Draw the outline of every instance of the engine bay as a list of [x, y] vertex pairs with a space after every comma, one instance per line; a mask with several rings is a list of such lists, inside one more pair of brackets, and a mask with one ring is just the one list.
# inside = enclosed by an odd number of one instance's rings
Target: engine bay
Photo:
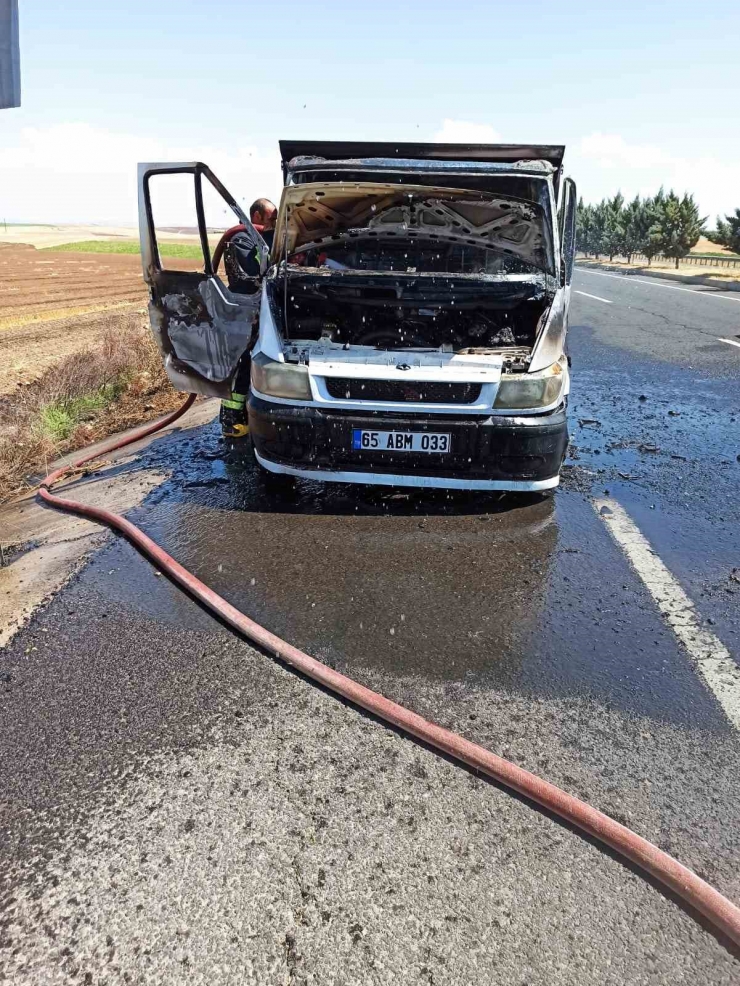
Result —
[[268, 291], [286, 342], [321, 342], [327, 345], [371, 347], [378, 350], [436, 350], [459, 353], [505, 352], [507, 356], [525, 358], [533, 348], [539, 324], [553, 297], [545, 278], [539, 275], [512, 275], [500, 278], [460, 277], [340, 271], [329, 269], [288, 269], [287, 280], [283, 269], [275, 275]]

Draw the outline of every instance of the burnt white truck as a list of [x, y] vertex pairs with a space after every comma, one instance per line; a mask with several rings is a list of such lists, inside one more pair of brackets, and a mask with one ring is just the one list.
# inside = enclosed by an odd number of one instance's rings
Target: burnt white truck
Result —
[[[478, 490], [543, 490], [556, 486], [568, 439], [566, 413], [570, 370], [565, 345], [575, 242], [576, 187], [562, 172], [563, 146], [410, 144], [281, 141], [284, 186], [270, 251], [234, 198], [203, 163], [139, 165], [140, 229], [144, 277], [150, 289], [151, 325], [172, 383], [180, 390], [229, 398], [237, 373], [249, 364], [248, 427], [258, 466], [271, 474], [337, 482]], [[149, 193], [153, 176], [191, 175], [203, 257], [202, 270], [171, 270], [161, 261]], [[247, 289], [219, 276], [218, 263], [235, 235], [260, 257], [260, 276]], [[238, 220], [213, 250], [203, 207], [203, 184], [222, 197]]]

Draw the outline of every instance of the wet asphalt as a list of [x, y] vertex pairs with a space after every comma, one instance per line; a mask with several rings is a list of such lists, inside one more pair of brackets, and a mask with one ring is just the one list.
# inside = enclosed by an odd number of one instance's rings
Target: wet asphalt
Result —
[[[9, 646], [0, 662], [0, 790], [4, 865], [0, 874], [0, 980], [21, 983], [567, 983], [733, 983], [740, 980], [740, 956], [677, 903], [622, 863], [556, 821], [321, 692], [228, 632], [117, 538], [112, 538]], [[259, 622], [328, 663], [585, 798], [676, 855], [735, 900], [740, 900], [740, 740], [592, 506], [605, 493], [625, 508], [730, 653], [740, 656], [740, 390], [740, 348], [719, 341], [740, 334], [740, 293], [724, 296], [577, 271], [571, 313], [571, 448], [561, 487], [553, 496], [518, 496], [370, 491], [300, 482], [292, 494], [277, 495], [262, 486], [248, 458], [223, 446], [216, 423], [158, 439], [122, 470], [151, 469], [167, 476], [129, 516], [188, 568]]]

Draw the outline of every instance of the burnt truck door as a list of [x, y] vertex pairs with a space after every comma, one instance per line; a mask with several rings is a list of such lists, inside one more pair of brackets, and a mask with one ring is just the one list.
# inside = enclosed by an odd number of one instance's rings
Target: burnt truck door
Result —
[[261, 292], [241, 294], [230, 291], [213, 266], [213, 249], [227, 228], [240, 227], [241, 237], [257, 248], [263, 273], [267, 262], [268, 247], [231, 194], [204, 163], [141, 163], [138, 168], [139, 225], [143, 274], [150, 291], [149, 311], [152, 330], [169, 378], [175, 389], [219, 397], [229, 397], [231, 380], [240, 358], [250, 344], [252, 327], [259, 310]]
[[557, 209], [558, 271], [557, 289], [541, 330], [537, 337], [529, 365], [529, 372], [536, 372], [544, 369], [559, 359], [567, 349], [566, 339], [570, 298], [575, 255], [576, 209], [576, 187], [572, 179], [566, 178], [561, 186]]
[[576, 210], [577, 196], [575, 182], [570, 178], [564, 179], [559, 219], [559, 233], [561, 256], [561, 284], [565, 287], [569, 287], [571, 283], [575, 258], [576, 242]]

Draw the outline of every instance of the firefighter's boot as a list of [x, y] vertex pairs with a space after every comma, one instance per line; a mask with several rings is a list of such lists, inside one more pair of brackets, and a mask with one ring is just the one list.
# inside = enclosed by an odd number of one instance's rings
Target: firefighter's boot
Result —
[[230, 441], [239, 441], [245, 439], [249, 433], [246, 403], [247, 399], [246, 395], [232, 393], [230, 399], [221, 400], [220, 420], [222, 436]]

